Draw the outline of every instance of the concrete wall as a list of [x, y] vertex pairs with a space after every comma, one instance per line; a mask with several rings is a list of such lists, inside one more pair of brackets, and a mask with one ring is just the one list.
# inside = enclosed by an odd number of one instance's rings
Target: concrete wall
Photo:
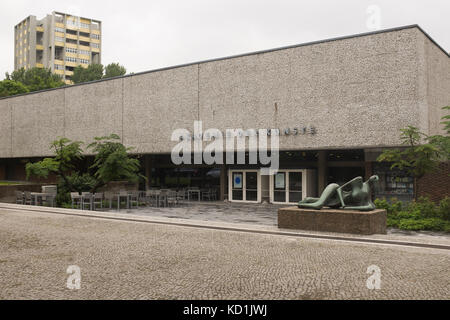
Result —
[[279, 141], [282, 149], [366, 148], [398, 145], [399, 129], [413, 124], [428, 133], [431, 119], [437, 118], [438, 107], [447, 100], [448, 82], [442, 82], [436, 91], [431, 78], [437, 71], [440, 78], [447, 77], [450, 59], [432, 44], [418, 28], [405, 29], [319, 43], [195, 64], [136, 75], [0, 100], [0, 157], [26, 157], [50, 155], [49, 145], [58, 135], [87, 142], [96, 136], [118, 133], [126, 145], [135, 147], [135, 153], [168, 153], [176, 143], [170, 141], [172, 130], [179, 128], [192, 129], [194, 120], [203, 120], [203, 129], [216, 128], [223, 130], [230, 128], [291, 128], [305, 125], [317, 127], [317, 135], [282, 136]]
[[450, 106], [450, 60], [448, 56], [440, 50], [427, 38], [423, 37], [425, 49], [426, 65], [427, 100], [429, 116], [428, 120], [429, 122], [430, 134], [444, 134], [443, 125], [441, 124], [443, 116], [449, 114], [450, 112], [442, 110], [442, 107], [446, 106]]

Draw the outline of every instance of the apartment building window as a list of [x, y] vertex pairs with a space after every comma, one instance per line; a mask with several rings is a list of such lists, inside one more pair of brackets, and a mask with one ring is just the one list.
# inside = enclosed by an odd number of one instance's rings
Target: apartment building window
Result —
[[85, 23], [80, 23], [80, 27], [82, 28], [89, 29], [89, 24]]
[[91, 43], [91, 46], [94, 48], [99, 48], [99, 44], [95, 43]]
[[72, 62], [76, 63], [77, 61], [77, 59], [73, 57], [65, 57], [65, 60], [68, 62]]
[[65, 50], [66, 52], [71, 53], [77, 53], [77, 49], [75, 48], [66, 47]]
[[74, 26], [78, 26], [78, 21], [70, 19], [67, 19], [66, 24], [69, 25]]
[[64, 70], [64, 67], [61, 65], [55, 64], [54, 67], [55, 70]]
[[98, 39], [100, 39], [100, 35], [98, 34], [91, 34], [91, 38], [94, 39], [100, 40]]
[[58, 42], [64, 42], [64, 38], [56, 36], [55, 37], [55, 41]]
[[82, 55], [88, 55], [91, 53], [89, 51], [85, 50], [79, 50], [78, 53]]
[[55, 27], [55, 31], [57, 32], [64, 33], [65, 31], [65, 29], [59, 27]]
[[85, 59], [79, 59], [80, 61], [80, 63], [85, 64], [89, 64], [89, 60]]

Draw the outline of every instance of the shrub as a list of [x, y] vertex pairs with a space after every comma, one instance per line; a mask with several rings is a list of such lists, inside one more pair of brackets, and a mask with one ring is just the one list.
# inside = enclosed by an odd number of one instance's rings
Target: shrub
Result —
[[376, 199], [374, 202], [377, 208], [387, 210], [387, 226], [407, 230], [422, 230], [445, 231], [450, 232], [450, 197], [445, 197], [438, 206], [428, 198], [422, 197], [415, 201], [412, 202], [406, 206], [396, 199], [393, 198], [390, 202], [385, 199]]
[[405, 230], [425, 230], [442, 231], [446, 231], [450, 230], [450, 225], [448, 222], [438, 218], [426, 218], [422, 219], [403, 219], [398, 222], [398, 228]]
[[441, 200], [439, 205], [438, 212], [440, 217], [445, 220], [450, 221], [450, 197], [445, 197], [445, 198]]
[[416, 212], [420, 217], [427, 218], [435, 218], [439, 217], [438, 215], [438, 211], [435, 203], [430, 200], [429, 198], [425, 197], [421, 197], [416, 201], [414, 201], [410, 203], [408, 207], [408, 211], [412, 212]]
[[391, 198], [391, 203], [384, 198], [382, 199], [375, 199], [374, 203], [378, 209], [384, 209], [386, 210], [388, 214], [395, 214], [400, 211], [402, 210], [402, 202], [395, 198]]

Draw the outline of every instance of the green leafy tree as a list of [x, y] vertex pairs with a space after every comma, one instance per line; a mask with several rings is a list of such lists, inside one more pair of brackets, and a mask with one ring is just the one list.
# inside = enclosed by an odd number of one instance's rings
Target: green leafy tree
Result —
[[98, 80], [102, 79], [103, 75], [103, 69], [104, 69], [102, 64], [90, 64], [87, 68], [81, 67], [83, 66], [78, 66], [74, 68], [73, 73], [72, 80], [75, 84], [80, 83]]
[[22, 83], [30, 92], [35, 91], [46, 89], [61, 87], [66, 84], [62, 80], [61, 76], [56, 74], [52, 73], [51, 69], [34, 67], [26, 70], [22, 68], [11, 73], [12, 74], [6, 73], [6, 79]]
[[51, 174], [55, 175], [59, 178], [57, 202], [60, 205], [70, 201], [69, 192], [79, 192], [88, 191], [95, 192], [101, 187], [112, 181], [118, 180], [137, 181], [141, 178], [146, 178], [139, 174], [140, 164], [138, 160], [129, 156], [128, 152], [132, 148], [126, 148], [120, 141], [119, 135], [111, 134], [110, 136], [102, 137], [96, 137], [94, 142], [89, 145], [88, 149], [96, 154], [94, 159], [94, 163], [88, 168], [84, 168], [83, 164], [85, 160], [81, 146], [83, 143], [79, 141], [72, 141], [66, 138], [61, 138], [55, 141], [51, 144], [51, 148], [56, 156], [50, 157], [34, 163], [27, 163], [26, 168], [27, 180], [32, 176], [47, 178]]
[[133, 182], [137, 182], [141, 178], [145, 179], [146, 178], [139, 174], [140, 164], [138, 159], [130, 157], [128, 153], [133, 148], [126, 148], [120, 141], [120, 137], [114, 133], [108, 136], [98, 137], [94, 138], [95, 142], [91, 143], [88, 147], [95, 155], [94, 164], [89, 168], [94, 171], [93, 175], [96, 179], [96, 183], [92, 190], [93, 193], [99, 188], [111, 181], [116, 181], [125, 180]]
[[25, 93], [29, 91], [27, 87], [20, 82], [4, 79], [6, 80], [0, 81], [0, 97], [4, 97], [14, 95]]
[[125, 75], [126, 73], [126, 68], [118, 63], [109, 63], [105, 68], [105, 73], [103, 77], [104, 78], [110, 78]]
[[[392, 162], [391, 169], [397, 168], [401, 170], [406, 170], [414, 179], [414, 199], [417, 199], [417, 180], [426, 174], [435, 171], [438, 167], [440, 162], [449, 160], [450, 150], [449, 151], [450, 141], [449, 133], [450, 125], [449, 121], [443, 121], [448, 135], [441, 135], [429, 136], [419, 131], [419, 129], [413, 126], [409, 126], [401, 130], [400, 138], [405, 148], [388, 149], [384, 150], [382, 154], [376, 159], [378, 161]], [[442, 119], [446, 120], [450, 118], [449, 116], [444, 116]], [[448, 106], [443, 109], [449, 109]]]
[[75, 170], [77, 169], [76, 165], [82, 158], [82, 150], [81, 148], [82, 142], [78, 141], [72, 141], [66, 138], [61, 138], [51, 143], [51, 148], [55, 154], [55, 157], [49, 158], [45, 158], [38, 162], [26, 164], [26, 170], [27, 180], [32, 175], [39, 177], [47, 178], [49, 174], [54, 174], [59, 178], [57, 202], [60, 204], [68, 200], [67, 197], [67, 192], [74, 191], [83, 191], [80, 187], [86, 183], [84, 181], [80, 184], [80, 174]]
[[[428, 140], [434, 145], [435, 145], [442, 151], [443, 155], [443, 161], [450, 159], [450, 114], [447, 115], [442, 117], [442, 122], [440, 123], [444, 125], [444, 129], [447, 133], [443, 135], [434, 135], [429, 137]], [[446, 110], [450, 110], [450, 106], [447, 106], [442, 109]]]

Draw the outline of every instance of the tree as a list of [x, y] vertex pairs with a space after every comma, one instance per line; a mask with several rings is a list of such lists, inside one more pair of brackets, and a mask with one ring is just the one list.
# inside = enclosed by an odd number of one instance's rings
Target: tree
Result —
[[95, 142], [86, 147], [96, 154], [93, 165], [87, 168], [83, 168], [83, 163], [86, 159], [83, 155], [83, 151], [81, 147], [83, 143], [79, 141], [72, 141], [66, 138], [61, 138], [55, 141], [51, 144], [51, 148], [56, 156], [44, 159], [34, 163], [27, 163], [26, 168], [27, 180], [31, 176], [46, 177], [50, 174], [54, 174], [59, 178], [58, 189], [57, 203], [62, 204], [70, 201], [69, 192], [81, 192], [88, 191], [95, 192], [101, 187], [112, 181], [117, 180], [138, 181], [140, 177], [146, 179], [139, 174], [140, 164], [138, 160], [129, 156], [128, 152], [131, 148], [126, 148], [120, 141], [119, 135], [111, 134], [110, 136], [94, 138]]
[[[409, 126], [401, 130], [400, 140], [405, 147], [401, 149], [397, 148], [384, 150], [382, 154], [377, 159], [377, 161], [385, 161], [392, 162], [391, 169], [397, 168], [401, 170], [406, 170], [414, 179], [414, 199], [417, 200], [417, 180], [427, 173], [433, 172], [437, 169], [440, 162], [449, 160], [450, 150], [450, 136], [447, 134], [450, 133], [450, 121], [441, 122], [445, 125], [447, 133], [445, 136], [439, 135], [429, 136], [419, 131], [419, 129], [413, 126]], [[441, 118], [445, 120], [450, 118], [448, 115]], [[442, 109], [450, 109], [450, 107], [445, 107]]]
[[51, 69], [34, 67], [26, 70], [22, 68], [11, 73], [12, 74], [6, 73], [6, 80], [11, 80], [23, 84], [28, 90], [30, 92], [46, 89], [61, 87], [66, 84], [62, 80], [61, 76], [56, 74], [52, 73]]
[[[82, 159], [82, 150], [81, 148], [82, 142], [78, 141], [72, 141], [66, 138], [60, 138], [60, 139], [53, 141], [50, 148], [55, 152], [55, 157], [49, 158], [45, 158], [39, 162], [26, 164], [26, 170], [27, 180], [32, 175], [47, 178], [50, 173], [54, 174], [59, 178], [58, 187], [57, 203], [67, 202], [67, 192], [74, 191], [82, 192], [81, 186], [85, 185], [85, 181], [81, 181], [80, 174], [76, 170], [76, 163]], [[88, 177], [84, 177], [84, 180], [88, 180]]]
[[0, 97], [4, 97], [14, 95], [20, 94], [28, 92], [28, 88], [26, 86], [19, 82], [5, 79], [6, 80], [0, 81]]
[[138, 159], [132, 158], [129, 157], [128, 152], [133, 148], [126, 148], [120, 141], [120, 137], [114, 133], [108, 136], [94, 138], [95, 142], [91, 143], [88, 147], [95, 154], [94, 164], [89, 168], [95, 171], [93, 175], [95, 177], [96, 183], [92, 190], [93, 193], [99, 188], [111, 181], [125, 180], [133, 182], [137, 182], [141, 178], [147, 179], [139, 174], [140, 163]]
[[74, 68], [73, 73], [72, 80], [75, 84], [85, 82], [98, 80], [102, 79], [103, 75], [103, 69], [104, 69], [102, 64], [90, 64], [87, 68], [81, 67], [83, 66], [78, 66]]
[[[443, 121], [440, 123], [444, 125], [444, 130], [446, 131], [446, 135], [434, 135], [429, 137], [429, 142], [437, 146], [442, 150], [444, 159], [450, 159], [450, 113], [449, 115], [443, 116], [442, 119]], [[450, 110], [450, 106], [447, 106], [442, 109], [446, 110]]]
[[105, 73], [103, 77], [104, 78], [110, 78], [125, 75], [126, 73], [126, 69], [118, 63], [109, 63], [105, 68]]

